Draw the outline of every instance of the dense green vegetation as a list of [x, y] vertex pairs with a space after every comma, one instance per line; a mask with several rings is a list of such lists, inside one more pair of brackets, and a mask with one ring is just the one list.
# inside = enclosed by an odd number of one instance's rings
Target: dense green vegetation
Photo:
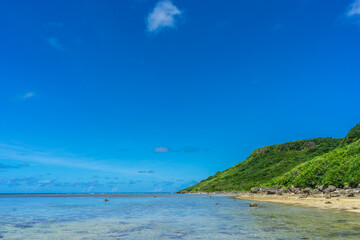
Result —
[[360, 139], [360, 123], [358, 124], [350, 130], [346, 136], [343, 140], [342, 142], [342, 146], [349, 144], [359, 139]]
[[322, 138], [302, 140], [264, 147], [257, 149], [244, 161], [222, 172], [218, 172], [214, 175], [189, 188], [184, 191], [204, 191], [208, 192], [219, 191], [244, 191], [249, 190], [253, 187], [278, 185], [287, 186], [294, 185], [300, 187], [311, 187], [322, 184], [327, 185], [332, 184], [339, 187], [347, 183], [353, 185], [360, 183], [360, 123], [350, 130], [344, 139]]
[[360, 140], [357, 141], [349, 145], [342, 147], [340, 147], [328, 153], [304, 163], [296, 167], [282, 176], [272, 180], [268, 185], [279, 185], [288, 186], [292, 185], [300, 187], [314, 187], [317, 185], [334, 185], [337, 187], [343, 187], [345, 183], [355, 188], [360, 182]]

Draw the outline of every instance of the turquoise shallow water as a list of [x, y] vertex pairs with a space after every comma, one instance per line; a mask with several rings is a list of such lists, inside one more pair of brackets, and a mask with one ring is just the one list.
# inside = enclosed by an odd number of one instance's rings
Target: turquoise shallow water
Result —
[[[228, 196], [185, 195], [169, 194], [111, 194], [97, 195], [0, 195], [0, 238], [5, 239], [132, 239], [360, 239], [360, 218], [358, 214], [297, 207], [280, 204], [260, 203], [258, 208], [250, 208], [246, 200], [235, 200]], [[110, 202], [104, 202], [105, 198], [109, 198]]]

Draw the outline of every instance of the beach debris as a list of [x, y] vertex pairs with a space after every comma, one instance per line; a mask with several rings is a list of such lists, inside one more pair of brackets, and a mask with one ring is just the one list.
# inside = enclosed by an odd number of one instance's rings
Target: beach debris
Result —
[[153, 197], [156, 198], [158, 196], [154, 195]]
[[216, 203], [216, 205], [220, 205], [220, 203]]
[[326, 201], [325, 204], [331, 204], [331, 202], [330, 201]]
[[109, 200], [107, 199], [104, 200], [105, 202], [109, 202]]
[[250, 203], [249, 206], [252, 207], [257, 207], [259, 206], [255, 203]]

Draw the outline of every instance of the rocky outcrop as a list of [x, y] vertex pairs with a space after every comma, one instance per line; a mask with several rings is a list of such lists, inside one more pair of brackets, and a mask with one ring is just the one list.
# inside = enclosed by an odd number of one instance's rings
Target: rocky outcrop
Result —
[[352, 189], [352, 188], [348, 186], [345, 188], [339, 189], [332, 185], [326, 186], [321, 185], [316, 187], [315, 189], [309, 188], [301, 188], [293, 186], [286, 188], [281, 187], [281, 186], [253, 188], [250, 190], [250, 194], [254, 194], [277, 195], [297, 195], [301, 198], [312, 197], [324, 197], [328, 199], [333, 198], [337, 198], [339, 197], [344, 198], [348, 197], [349, 198], [360, 197], [360, 188], [356, 188]]
[[254, 156], [253, 157], [257, 155], [265, 152], [268, 151], [268, 148], [264, 147], [262, 148], [260, 148], [253, 151], [250, 156]]

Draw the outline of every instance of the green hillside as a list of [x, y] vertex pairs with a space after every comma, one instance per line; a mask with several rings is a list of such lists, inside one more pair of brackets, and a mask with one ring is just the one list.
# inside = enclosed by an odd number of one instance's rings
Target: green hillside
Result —
[[296, 167], [282, 176], [272, 180], [268, 185], [279, 185], [288, 186], [293, 185], [299, 187], [314, 187], [317, 185], [333, 185], [337, 187], [342, 187], [346, 184], [356, 188], [360, 182], [360, 140], [358, 140], [353, 143], [336, 149], [328, 153], [315, 158]]
[[339, 186], [345, 182], [353, 185], [360, 182], [359, 161], [360, 163], [359, 155], [360, 123], [350, 130], [346, 137], [342, 139], [326, 138], [322, 138], [302, 140], [264, 147], [257, 149], [244, 161], [222, 172], [218, 172], [214, 175], [184, 190], [185, 191], [204, 191], [208, 192], [219, 191], [244, 191], [249, 190], [253, 187], [277, 185], [293, 185], [301, 187], [314, 186], [318, 184], [333, 184]]
[[360, 139], [360, 123], [358, 124], [350, 130], [346, 136], [343, 140], [341, 144], [343, 146], [344, 146], [353, 142], [359, 139]]

